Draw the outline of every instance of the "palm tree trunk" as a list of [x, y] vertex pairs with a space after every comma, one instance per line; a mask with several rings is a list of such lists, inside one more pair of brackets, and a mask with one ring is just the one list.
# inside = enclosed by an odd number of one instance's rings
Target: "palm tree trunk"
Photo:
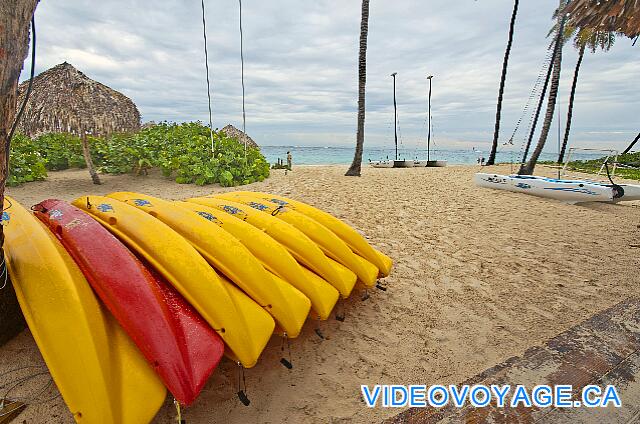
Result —
[[83, 154], [87, 168], [94, 184], [98, 185], [102, 184], [96, 171], [91, 157], [90, 150], [86, 134], [83, 130], [82, 133], [81, 142]]
[[515, 0], [514, 3], [513, 13], [511, 18], [508, 41], [504, 57], [501, 79], [498, 97], [494, 135], [491, 151], [488, 159], [486, 165], [494, 165], [498, 146], [502, 107], [503, 97], [508, 68], [508, 64], [513, 41], [515, 25], [519, 4], [519, 0]]
[[353, 161], [348, 171], [346, 172], [345, 176], [361, 176], [361, 169], [364, 143], [366, 100], [366, 59], [368, 31], [369, 9], [369, 0], [362, 0], [362, 12], [360, 37], [359, 58], [359, 88], [356, 147]]
[[[13, 125], [16, 115], [17, 91], [18, 82], [25, 58], [27, 57], [29, 44], [29, 26], [37, 4], [37, 0], [1, 0], [0, 5], [0, 149], [0, 205], [4, 205], [4, 194], [8, 170], [8, 162], [10, 146], [9, 134]], [[13, 289], [7, 288], [0, 290], [0, 345], [11, 338], [24, 328], [24, 322]], [[0, 257], [4, 257], [3, 247], [4, 243], [3, 228], [0, 224]], [[5, 281], [1, 279], [0, 286]]]
[[[535, 166], [547, 140], [554, 114], [559, 86], [561, 72], [561, 68], [564, 26], [566, 21], [566, 14], [561, 20], [555, 42], [553, 58], [553, 75], [549, 95], [545, 119], [538, 143], [530, 158], [526, 163], [522, 165], [518, 173], [520, 175], [530, 175], [533, 173]], [[561, 5], [562, 8], [562, 0]]]
[[583, 44], [580, 48], [578, 60], [576, 64], [570, 97], [569, 100], [568, 111], [566, 125], [564, 137], [559, 154], [558, 159], [558, 163], [563, 163], [569, 138], [572, 121], [573, 113], [573, 107], [574, 103], [577, 84], [580, 68], [585, 54], [586, 44]]
[[527, 142], [525, 146], [522, 158], [522, 165], [524, 165], [526, 161], [529, 151], [537, 126], [539, 119], [540, 114], [542, 109], [553, 70], [553, 63], [555, 60], [556, 51], [554, 47], [554, 50], [545, 80], [538, 104], [536, 110], [534, 118], [532, 122], [530, 131]]

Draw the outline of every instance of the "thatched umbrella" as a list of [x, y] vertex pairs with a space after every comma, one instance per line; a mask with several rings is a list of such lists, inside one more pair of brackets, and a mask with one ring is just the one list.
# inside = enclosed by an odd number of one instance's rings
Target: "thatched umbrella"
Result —
[[[68, 63], [64, 62], [34, 77], [32, 91], [29, 102], [18, 129], [27, 136], [34, 137], [44, 133], [57, 132], [71, 133], [81, 137], [85, 160], [94, 183], [101, 184], [93, 166], [86, 137], [87, 135], [104, 136], [117, 132], [134, 132], [140, 130], [140, 114], [135, 104], [126, 96], [98, 82], [91, 79]], [[28, 84], [27, 80], [19, 86], [18, 103], [22, 102]]]
[[568, 25], [578, 28], [585, 28], [620, 33], [632, 38], [640, 37], [640, 0], [610, 0], [606, 1], [598, 0], [576, 0], [569, 2], [566, 10], [569, 14]]
[[259, 148], [258, 144], [250, 137], [247, 134], [233, 126], [234, 125], [228, 124], [230, 125], [225, 126], [221, 131], [225, 133], [227, 137], [237, 139], [239, 143], [243, 144], [246, 143], [246, 146], [250, 148]]

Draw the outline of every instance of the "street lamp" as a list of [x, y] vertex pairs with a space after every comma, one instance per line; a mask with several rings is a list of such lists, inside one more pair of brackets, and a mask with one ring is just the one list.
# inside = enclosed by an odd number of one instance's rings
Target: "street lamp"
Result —
[[396, 80], [397, 72], [395, 72], [390, 75], [393, 77], [393, 93], [394, 115], [394, 125], [395, 147], [395, 159], [397, 162], [398, 158], [398, 146], [397, 123], [397, 113], [396, 90]]
[[431, 130], [431, 105], [432, 87], [432, 83], [433, 75], [428, 75], [427, 78], [429, 82], [428, 103], [428, 145], [427, 160], [427, 164], [429, 164], [430, 158], [430, 152]]

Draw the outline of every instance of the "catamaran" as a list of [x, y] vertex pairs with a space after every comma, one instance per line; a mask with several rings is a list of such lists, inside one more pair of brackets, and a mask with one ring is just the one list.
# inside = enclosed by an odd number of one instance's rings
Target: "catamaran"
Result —
[[573, 180], [558, 180], [549, 178], [514, 175], [504, 175], [481, 173], [476, 173], [474, 180], [475, 184], [481, 187], [490, 188], [522, 193], [559, 200], [570, 203], [597, 201], [612, 202], [614, 197], [612, 188]]

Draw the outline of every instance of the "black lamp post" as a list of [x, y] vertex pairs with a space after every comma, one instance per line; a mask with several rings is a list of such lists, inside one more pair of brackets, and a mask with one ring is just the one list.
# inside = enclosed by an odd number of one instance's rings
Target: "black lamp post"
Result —
[[431, 107], [432, 87], [432, 83], [433, 75], [431, 75], [427, 77], [427, 78], [429, 82], [428, 103], [428, 143], [427, 160], [427, 164], [429, 163], [430, 159], [430, 152], [431, 130]]
[[396, 90], [396, 79], [397, 71], [390, 75], [393, 77], [393, 92], [394, 114], [394, 125], [395, 147], [395, 159], [397, 162], [398, 158], [398, 146], [397, 123], [397, 113]]

